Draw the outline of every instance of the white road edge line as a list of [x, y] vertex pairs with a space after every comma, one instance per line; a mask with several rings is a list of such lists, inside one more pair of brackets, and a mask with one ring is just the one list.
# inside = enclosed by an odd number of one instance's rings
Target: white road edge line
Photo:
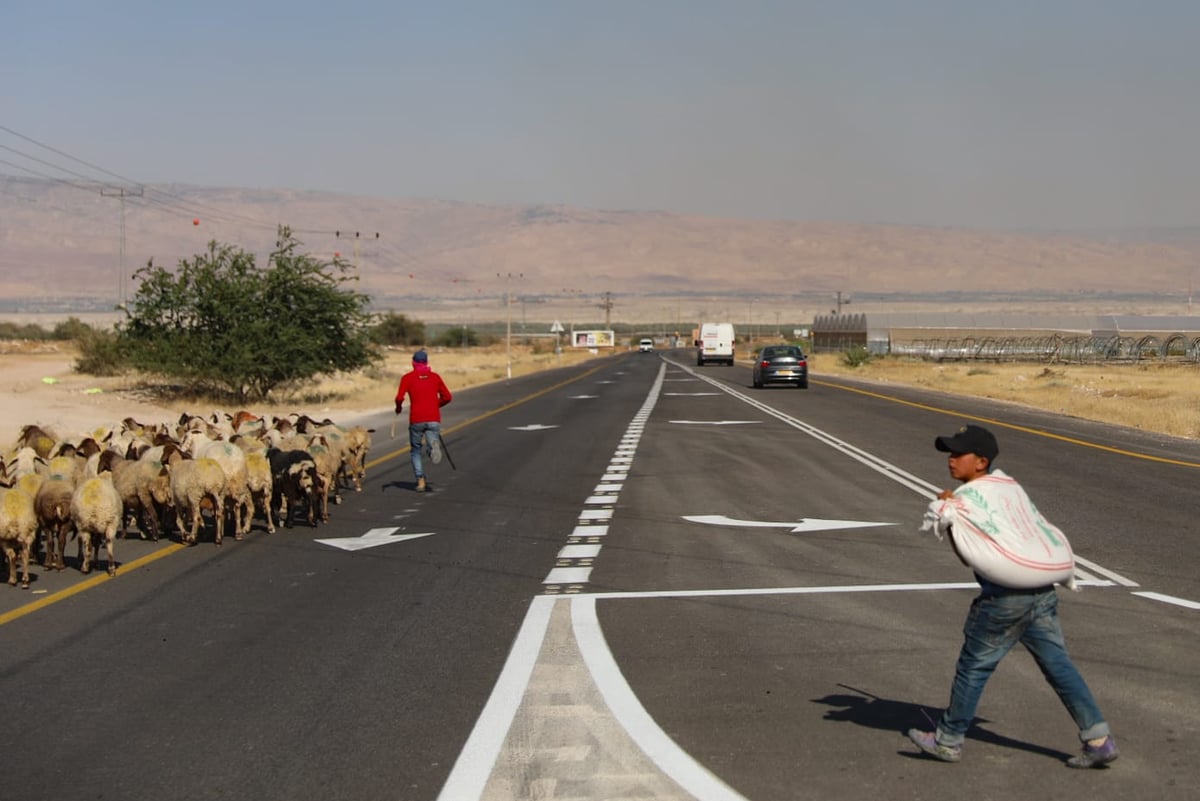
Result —
[[496, 684], [438, 796], [438, 801], [461, 801], [481, 798], [505, 739], [525, 694], [548, 628], [555, 596], [535, 596]]
[[739, 794], [682, 749], [662, 730], [641, 704], [629, 686], [614, 659], [601, 630], [596, 614], [595, 596], [571, 596], [572, 623], [575, 640], [596, 686], [620, 726], [634, 741], [642, 751], [662, 772], [699, 801], [748, 801]]

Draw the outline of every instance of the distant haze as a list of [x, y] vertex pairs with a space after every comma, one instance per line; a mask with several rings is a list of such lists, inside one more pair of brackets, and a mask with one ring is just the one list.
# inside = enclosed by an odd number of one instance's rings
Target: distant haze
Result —
[[[324, 260], [339, 257], [357, 267], [358, 288], [375, 296], [381, 306], [405, 309], [421, 317], [497, 317], [506, 290], [522, 304], [521, 314], [591, 315], [605, 294], [615, 298], [619, 314], [685, 320], [708, 314], [750, 319], [754, 317], [794, 319], [829, 311], [840, 292], [860, 310], [868, 297], [932, 301], [931, 294], [958, 303], [1000, 298], [1019, 308], [1051, 298], [1068, 303], [1126, 294], [1163, 297], [1179, 314], [1200, 257], [1200, 229], [1159, 229], [1112, 235], [1025, 234], [950, 228], [722, 219], [654, 212], [606, 211], [564, 206], [492, 206], [428, 200], [397, 200], [282, 190], [147, 185], [142, 195], [125, 198], [125, 287], [120, 287], [121, 198], [42, 180], [0, 178], [0, 298], [95, 297], [111, 305], [122, 290], [132, 296], [131, 273], [151, 260], [167, 268], [204, 250], [211, 239], [253, 252], [264, 266], [279, 222], [292, 226], [307, 251]], [[1136, 311], [1112, 300], [1091, 309], [1113, 312]]]

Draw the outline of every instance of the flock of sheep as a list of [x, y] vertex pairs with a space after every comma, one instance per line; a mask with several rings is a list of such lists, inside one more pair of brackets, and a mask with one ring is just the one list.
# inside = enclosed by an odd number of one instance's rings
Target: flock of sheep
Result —
[[114, 545], [118, 534], [126, 536], [131, 522], [141, 536], [158, 540], [172, 517], [182, 542], [195, 543], [202, 529], [212, 527], [215, 544], [221, 545], [227, 524], [239, 540], [250, 531], [253, 518], [261, 516], [268, 532], [274, 533], [276, 517], [288, 527], [299, 510], [310, 525], [328, 521], [329, 501], [340, 502], [340, 490], [346, 486], [361, 491], [373, 428], [340, 426], [327, 419], [319, 422], [305, 415], [266, 419], [245, 411], [234, 415], [215, 413], [207, 418], [184, 413], [176, 424], [145, 425], [129, 418], [101, 433], [64, 439], [37, 425], [23, 426], [13, 452], [0, 457], [0, 543], [9, 568], [8, 584], [16, 586], [19, 561], [22, 588], [29, 588], [29, 561], [39, 559], [44, 569], [64, 569], [64, 551], [70, 535], [77, 538], [80, 571], [88, 574], [103, 542], [106, 549], [108, 575], [116, 575]]

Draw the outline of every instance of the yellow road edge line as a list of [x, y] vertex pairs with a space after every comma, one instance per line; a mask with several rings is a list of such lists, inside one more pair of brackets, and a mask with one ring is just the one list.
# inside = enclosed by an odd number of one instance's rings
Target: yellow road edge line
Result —
[[[1161, 457], [1122, 449], [1052, 433], [1047, 431], [1014, 424], [991, 418], [959, 412], [855, 387], [815, 379], [814, 383], [827, 387], [860, 394], [871, 397], [934, 412], [953, 415], [961, 418], [985, 423], [1050, 439], [1142, 460], [1193, 468], [1200, 468], [1200, 463]], [[1103, 424], [1102, 421], [1088, 421]]]
[[[0, 615], [0, 625], [6, 624], [33, 612], [58, 602], [105, 582], [116, 578], [105, 573], [85, 580], [79, 583]], [[189, 546], [177, 543], [168, 545], [158, 550], [130, 562], [121, 564], [120, 569], [126, 571], [139, 568]]]

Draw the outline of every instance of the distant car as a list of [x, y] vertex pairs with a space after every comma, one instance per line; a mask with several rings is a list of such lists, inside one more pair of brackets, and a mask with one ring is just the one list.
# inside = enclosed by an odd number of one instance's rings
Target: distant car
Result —
[[646, 353], [653, 352], [654, 348], [653, 340], [648, 338], [642, 338], [639, 343], [639, 352]]
[[806, 390], [808, 386], [807, 358], [799, 347], [792, 345], [764, 346], [753, 365], [752, 380], [754, 388], [761, 388], [770, 384], [787, 384]]

